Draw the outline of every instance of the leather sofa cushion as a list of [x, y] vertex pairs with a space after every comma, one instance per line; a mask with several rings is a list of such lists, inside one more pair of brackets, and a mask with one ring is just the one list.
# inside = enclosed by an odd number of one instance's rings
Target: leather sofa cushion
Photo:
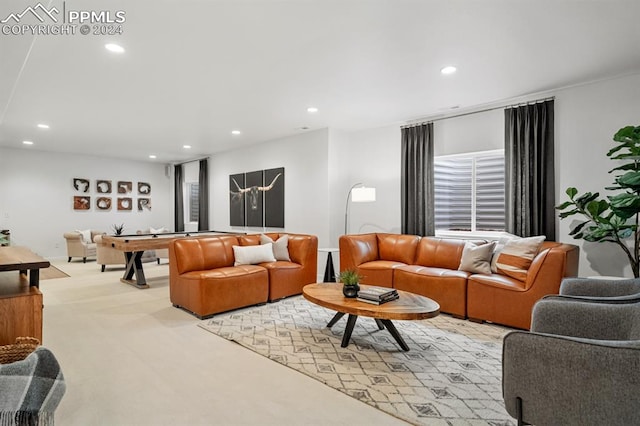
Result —
[[230, 266], [234, 265], [233, 245], [238, 245], [238, 241], [236, 237], [232, 236], [218, 236], [210, 238], [186, 239], [175, 240], [176, 262], [177, 274], [181, 274], [192, 271], [200, 271]]
[[265, 270], [261, 267], [256, 265], [242, 265], [238, 266], [221, 267], [213, 270], [192, 271], [184, 274], [180, 277], [181, 279], [198, 280], [205, 280], [226, 279], [230, 278], [243, 277], [254, 274], [263, 274]]
[[378, 248], [378, 255], [380, 260], [394, 261], [409, 264], [413, 263], [417, 246], [420, 239], [419, 236], [412, 235], [390, 234], [378, 234], [377, 238]]
[[453, 270], [442, 268], [432, 267], [428, 267], [417, 265], [406, 265], [397, 267], [396, 278], [404, 274], [411, 274], [421, 276], [448, 278], [460, 278], [465, 280], [469, 277], [470, 273], [462, 270]]
[[420, 241], [417, 248], [417, 253], [415, 262], [409, 262], [417, 265], [456, 270], [458, 269], [465, 244], [465, 240], [444, 239], [433, 237], [423, 237]]
[[367, 262], [358, 266], [357, 271], [362, 277], [360, 281], [363, 284], [380, 286], [385, 287], [393, 287], [393, 270], [398, 267], [406, 266], [404, 263], [385, 260], [374, 260], [376, 261]]

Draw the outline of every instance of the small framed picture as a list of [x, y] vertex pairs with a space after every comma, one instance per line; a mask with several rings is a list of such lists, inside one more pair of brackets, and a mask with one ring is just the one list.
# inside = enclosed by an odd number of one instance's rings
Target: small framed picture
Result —
[[131, 211], [132, 209], [133, 201], [132, 203], [132, 198], [126, 197], [122, 198], [118, 198], [117, 201], [117, 209], [120, 211]]
[[112, 201], [113, 200], [109, 197], [98, 197], [96, 201], [96, 208], [101, 211], [107, 211], [111, 209]]
[[89, 191], [90, 186], [90, 182], [88, 179], [80, 178], [73, 178], [73, 185], [74, 189], [78, 192], [84, 193], [88, 193]]
[[138, 193], [141, 195], [149, 195], [151, 191], [151, 188], [149, 183], [143, 182], [138, 182]]
[[108, 194], [112, 192], [112, 184], [111, 180], [96, 180], [96, 189], [97, 193], [102, 194]]
[[90, 203], [91, 197], [89, 196], [74, 196], [73, 199], [73, 206], [74, 210], [89, 210], [90, 208]]
[[132, 191], [132, 182], [130, 181], [119, 181], [118, 184], [117, 189], [117, 193], [120, 194], [130, 194]]
[[138, 198], [138, 211], [151, 210], [151, 202], [150, 198]]

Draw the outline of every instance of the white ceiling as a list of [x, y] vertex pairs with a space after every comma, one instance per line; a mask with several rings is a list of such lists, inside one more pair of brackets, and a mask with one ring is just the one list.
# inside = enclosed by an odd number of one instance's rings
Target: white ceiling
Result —
[[[451, 111], [451, 107], [467, 108], [623, 74], [640, 72], [640, 0], [386, 0], [135, 0], [66, 0], [65, 10], [126, 11], [122, 36], [78, 35], [0, 35], [0, 146], [98, 155], [147, 161], [149, 154], [157, 154], [156, 162], [178, 161], [299, 133], [325, 127], [352, 130], [382, 126]], [[37, 4], [37, 0], [1, 0], [0, 20]], [[119, 56], [103, 48], [108, 41], [121, 44], [127, 51]], [[459, 67], [456, 75], [442, 76], [438, 70], [449, 63]], [[63, 10], [62, 0], [43, 0], [43, 5]], [[320, 108], [317, 114], [306, 113], [308, 105]], [[38, 122], [50, 124], [50, 130], [37, 129]], [[26, 148], [21, 141], [30, 139], [36, 144]], [[231, 136], [231, 129], [241, 129], [242, 135]], [[190, 151], [183, 150], [183, 144], [193, 145]]]

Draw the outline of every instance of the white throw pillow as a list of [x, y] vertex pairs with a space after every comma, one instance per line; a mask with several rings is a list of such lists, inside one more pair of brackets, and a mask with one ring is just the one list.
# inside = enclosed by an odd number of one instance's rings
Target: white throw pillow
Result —
[[487, 244], [477, 245], [471, 242], [467, 241], [463, 250], [460, 264], [458, 269], [466, 272], [486, 274], [491, 274], [491, 270], [490, 263], [496, 243], [493, 241]]
[[273, 253], [276, 260], [291, 261], [288, 250], [288, 242], [289, 238], [288, 235], [284, 235], [279, 238], [274, 242], [269, 236], [262, 234], [260, 236], [260, 242], [262, 245], [271, 243], [273, 246]]
[[83, 241], [88, 244], [93, 243], [91, 235], [91, 230], [76, 230], [76, 232], [80, 233]]
[[267, 262], [274, 262], [277, 260], [274, 258], [272, 244], [270, 244], [246, 246], [233, 246], [234, 255], [235, 259], [234, 266], [255, 264]]
[[153, 234], [158, 234], [166, 232], [165, 228], [164, 227], [158, 228], [160, 229], [155, 229], [151, 227], [149, 228], [152, 235]]
[[522, 281], [526, 281], [527, 272], [533, 260], [538, 253], [545, 239], [545, 236], [535, 236], [537, 237], [518, 238], [507, 241], [501, 252], [497, 255], [496, 266], [499, 273]]

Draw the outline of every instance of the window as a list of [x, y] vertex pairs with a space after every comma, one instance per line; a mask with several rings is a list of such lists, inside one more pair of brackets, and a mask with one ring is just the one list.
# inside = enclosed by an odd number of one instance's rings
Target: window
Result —
[[505, 227], [504, 213], [505, 209], [505, 187], [504, 150], [498, 150], [466, 154], [436, 157], [434, 161], [435, 191], [435, 230], [482, 231], [504, 231]]
[[189, 191], [189, 202], [189, 222], [198, 222], [199, 218], [199, 183], [188, 183]]

